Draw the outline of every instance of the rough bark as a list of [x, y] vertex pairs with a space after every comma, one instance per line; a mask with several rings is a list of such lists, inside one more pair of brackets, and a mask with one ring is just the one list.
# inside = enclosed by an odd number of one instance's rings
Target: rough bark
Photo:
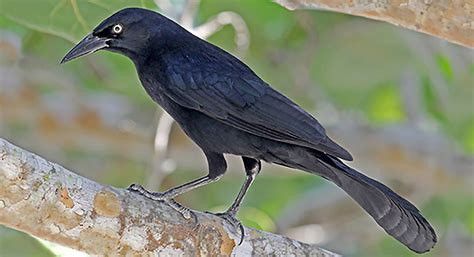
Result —
[[232, 255], [241, 256], [303, 256], [339, 256], [328, 251], [281, 236], [245, 227], [245, 237], [242, 243], [238, 245], [240, 231], [236, 231], [225, 221], [213, 215], [196, 212], [196, 219], [185, 219], [166, 203], [149, 200], [128, 191], [100, 184], [80, 176], [60, 166], [19, 148], [0, 138], [0, 224], [76, 249], [95, 255], [106, 256], [224, 256]]
[[383, 21], [407, 28], [439, 37], [444, 39], [467, 47], [474, 48], [474, 2], [471, 0], [467, 1], [461, 0], [397, 0], [393, 1], [381, 0], [278, 0], [275, 1], [289, 9], [304, 9], [309, 8], [316, 9], [327, 10], [355, 15]]

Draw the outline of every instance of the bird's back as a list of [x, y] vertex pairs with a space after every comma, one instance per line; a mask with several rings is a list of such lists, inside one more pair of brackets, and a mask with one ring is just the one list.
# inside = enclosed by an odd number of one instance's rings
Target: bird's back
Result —
[[351, 155], [327, 136], [325, 130], [317, 120], [295, 103], [271, 87], [261, 79], [246, 65], [237, 58], [216, 46], [195, 37], [187, 32], [175, 40], [171, 38], [161, 43], [151, 68], [159, 70], [159, 91], [181, 106], [201, 112], [214, 119], [249, 133], [278, 141], [313, 148], [347, 160], [352, 160]]

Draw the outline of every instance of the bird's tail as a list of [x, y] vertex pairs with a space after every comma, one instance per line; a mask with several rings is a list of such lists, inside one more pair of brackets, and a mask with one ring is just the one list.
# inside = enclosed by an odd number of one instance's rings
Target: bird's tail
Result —
[[435, 245], [437, 238], [434, 230], [432, 227], [415, 206], [383, 184], [370, 178], [347, 166], [338, 159], [317, 151], [308, 150], [312, 158], [299, 159], [298, 163], [291, 165], [285, 164], [294, 168], [302, 169], [311, 173], [319, 175], [334, 182], [353, 198], [364, 210], [368, 212], [379, 225], [390, 235], [410, 249], [418, 253], [428, 252]]

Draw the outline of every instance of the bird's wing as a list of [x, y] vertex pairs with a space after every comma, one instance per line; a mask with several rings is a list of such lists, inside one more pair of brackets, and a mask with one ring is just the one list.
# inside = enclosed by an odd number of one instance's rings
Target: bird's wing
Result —
[[273, 89], [250, 70], [243, 72], [233, 71], [229, 72], [228, 68], [222, 66], [213, 68], [202, 66], [174, 58], [170, 59], [175, 62], [167, 64], [167, 89], [165, 93], [175, 102], [185, 107], [197, 110], [211, 117], [241, 130], [266, 138], [287, 143], [313, 148], [347, 160], [352, 160], [351, 156], [347, 151], [327, 137], [325, 130], [318, 121], [289, 99]]

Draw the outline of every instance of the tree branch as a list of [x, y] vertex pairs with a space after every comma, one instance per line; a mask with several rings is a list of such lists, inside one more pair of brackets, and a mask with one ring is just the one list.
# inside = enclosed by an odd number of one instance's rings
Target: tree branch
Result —
[[150, 200], [125, 190], [103, 185], [80, 176], [60, 166], [19, 148], [0, 138], [0, 224], [76, 249], [95, 255], [106, 256], [158, 255], [162, 256], [194, 256], [198, 255], [211, 256], [233, 255], [276, 256], [318, 256], [331, 257], [337, 255], [320, 248], [277, 235], [245, 227], [245, 238], [239, 246], [239, 233], [221, 219], [214, 215], [196, 212], [196, 219], [186, 220], [166, 203]]
[[474, 48], [474, 6], [471, 1], [454, 0], [450, 1], [444, 1], [436, 0], [428, 1], [424, 0], [374, 1], [361, 0], [357, 1], [339, 0], [276, 0], [276, 2], [289, 9], [303, 9], [308, 8], [326, 10], [350, 14], [388, 22], [392, 24], [439, 37], [444, 39], [467, 47]]

